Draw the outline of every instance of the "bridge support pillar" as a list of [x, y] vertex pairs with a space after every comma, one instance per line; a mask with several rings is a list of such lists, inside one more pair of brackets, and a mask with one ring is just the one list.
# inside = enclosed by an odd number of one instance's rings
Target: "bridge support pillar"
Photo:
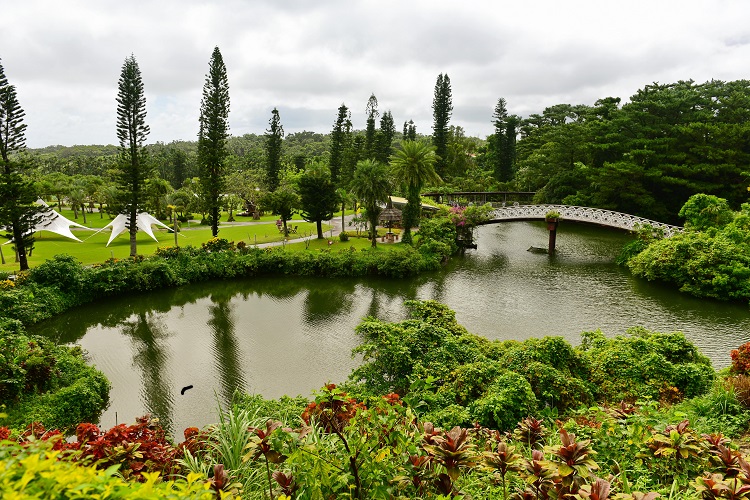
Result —
[[549, 256], [555, 253], [556, 239], [556, 233], [559, 221], [559, 218], [546, 218], [547, 228], [549, 232], [548, 252]]

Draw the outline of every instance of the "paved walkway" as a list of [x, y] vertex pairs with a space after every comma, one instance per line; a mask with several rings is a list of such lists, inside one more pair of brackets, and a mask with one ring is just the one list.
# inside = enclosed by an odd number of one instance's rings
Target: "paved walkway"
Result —
[[[323, 222], [331, 226], [331, 228], [323, 233], [325, 237], [331, 238], [336, 237], [342, 232], [342, 220], [340, 216], [338, 216], [328, 221]], [[254, 245], [258, 248], [263, 248], [295, 243], [303, 242], [307, 239], [312, 238], [317, 238], [317, 234], [313, 233], [311, 236], [303, 237], [305, 236], [287, 239], [287, 241], [279, 241]], [[345, 224], [348, 224], [354, 216], [354, 214], [345, 215]], [[268, 222], [250, 222], [248, 223], [240, 223], [243, 224], [268, 224]], [[275, 222], [271, 222], [270, 224], [275, 224]]]

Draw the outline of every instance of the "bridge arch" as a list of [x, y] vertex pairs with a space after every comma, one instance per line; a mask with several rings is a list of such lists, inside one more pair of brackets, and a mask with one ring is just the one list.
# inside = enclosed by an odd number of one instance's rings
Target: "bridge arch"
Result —
[[633, 231], [645, 225], [649, 225], [654, 228], [663, 230], [665, 236], [669, 237], [684, 230], [683, 227], [671, 225], [620, 212], [595, 208], [575, 206], [546, 204], [538, 205], [515, 205], [494, 208], [490, 215], [490, 219], [485, 224], [509, 221], [536, 220], [545, 220], [546, 214], [552, 211], [559, 213], [562, 220], [580, 222]]

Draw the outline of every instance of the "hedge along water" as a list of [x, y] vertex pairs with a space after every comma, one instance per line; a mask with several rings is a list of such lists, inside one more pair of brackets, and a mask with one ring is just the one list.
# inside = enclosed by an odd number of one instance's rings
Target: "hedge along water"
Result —
[[[578, 345], [581, 332], [600, 328], [609, 336], [623, 333], [629, 327], [639, 325], [655, 331], [683, 331], [719, 369], [730, 364], [729, 351], [746, 341], [745, 332], [750, 331], [750, 314], [746, 306], [691, 298], [670, 288], [639, 280], [614, 264], [615, 255], [630, 236], [614, 230], [560, 223], [555, 257], [527, 252], [530, 246], [544, 246], [548, 236], [542, 223], [515, 222], [479, 227], [478, 249], [453, 260], [441, 271], [403, 279], [339, 279], [272, 277], [204, 283], [104, 301], [77, 308], [29, 330], [66, 342], [76, 342], [89, 351], [91, 360], [112, 381], [111, 405], [101, 418], [104, 427], [114, 425], [116, 411], [121, 422], [151, 411], [179, 436], [183, 428], [217, 422], [216, 401], [226, 404], [235, 388], [269, 397], [307, 395], [327, 382], [342, 382], [357, 362], [349, 353], [358, 342], [353, 329], [367, 314], [392, 321], [404, 319], [404, 299], [434, 299], [456, 310], [458, 320], [471, 332], [495, 339], [523, 339], [557, 334]], [[180, 389], [190, 384], [194, 387], [181, 396]]]

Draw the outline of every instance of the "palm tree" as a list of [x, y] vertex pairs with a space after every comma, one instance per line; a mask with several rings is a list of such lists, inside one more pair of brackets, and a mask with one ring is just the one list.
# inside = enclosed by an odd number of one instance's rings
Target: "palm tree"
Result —
[[349, 191], [342, 187], [336, 188], [336, 194], [341, 204], [341, 212], [342, 231], [346, 230], [345, 229], [345, 214], [346, 204], [352, 202], [352, 197]]
[[403, 213], [404, 232], [402, 238], [403, 243], [412, 244], [411, 227], [419, 224], [421, 204], [420, 196], [422, 187], [427, 183], [436, 184], [442, 182], [434, 168], [437, 158], [434, 147], [423, 141], [406, 140], [401, 143], [401, 149], [391, 156], [390, 161], [393, 174], [397, 182], [405, 187], [408, 202]]
[[370, 224], [372, 247], [376, 247], [378, 217], [381, 210], [380, 203], [385, 204], [388, 200], [391, 189], [390, 175], [388, 169], [385, 164], [369, 159], [358, 161], [352, 182], [352, 192], [360, 201], [366, 211], [366, 215]]
[[85, 191], [80, 183], [74, 182], [68, 192], [68, 199], [74, 212], [74, 219], [77, 219], [78, 215], [78, 208], [82, 209], [83, 219], [83, 223], [86, 224], [87, 223], [84, 205], [86, 199], [86, 195]]

